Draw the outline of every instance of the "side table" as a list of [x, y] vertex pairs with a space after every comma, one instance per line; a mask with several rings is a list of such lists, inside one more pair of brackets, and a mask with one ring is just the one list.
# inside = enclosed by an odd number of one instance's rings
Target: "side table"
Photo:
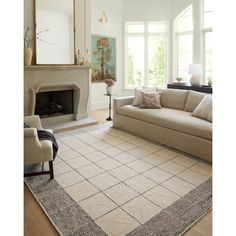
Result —
[[114, 95], [115, 96], [117, 95], [108, 94], [104, 94], [104, 95], [109, 97], [109, 117], [105, 119], [108, 121], [112, 121], [111, 112], [111, 99]]

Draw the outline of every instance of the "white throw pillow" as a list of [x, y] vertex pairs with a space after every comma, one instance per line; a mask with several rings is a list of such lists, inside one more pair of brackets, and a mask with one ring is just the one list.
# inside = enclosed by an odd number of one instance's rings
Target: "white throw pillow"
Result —
[[193, 116], [210, 121], [211, 123], [212, 121], [212, 96], [206, 95], [205, 96], [201, 101], [197, 107], [195, 109], [192, 114]]
[[141, 93], [142, 91], [146, 92], [144, 91], [156, 92], [156, 88], [154, 87], [150, 88], [135, 88], [135, 96], [134, 100], [132, 104], [134, 106], [139, 106], [141, 101]]

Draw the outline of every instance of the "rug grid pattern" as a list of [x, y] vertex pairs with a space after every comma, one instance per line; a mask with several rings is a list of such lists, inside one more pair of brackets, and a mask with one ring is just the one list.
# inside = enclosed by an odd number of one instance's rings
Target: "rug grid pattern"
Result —
[[[211, 178], [211, 165], [191, 156], [186, 155], [182, 153], [159, 144], [153, 143], [122, 131], [111, 128], [110, 125], [99, 125], [57, 134], [60, 150], [57, 158], [54, 164], [55, 174], [55, 178], [62, 189], [62, 198], [58, 203], [62, 204], [67, 197], [67, 207], [74, 206], [75, 201], [78, 205], [78, 209], [85, 220], [84, 225], [88, 226], [95, 222], [94, 233], [87, 233], [91, 227], [81, 229], [85, 235], [124, 235], [128, 234], [133, 235], [147, 235], [150, 230], [142, 234], [137, 233], [148, 228], [144, 226], [158, 215], [164, 214], [167, 209], [178, 202], [190, 192]], [[63, 233], [63, 235], [74, 235], [70, 229], [70, 233]], [[82, 214], [81, 207], [87, 214]], [[79, 223], [75, 220], [74, 224]]]

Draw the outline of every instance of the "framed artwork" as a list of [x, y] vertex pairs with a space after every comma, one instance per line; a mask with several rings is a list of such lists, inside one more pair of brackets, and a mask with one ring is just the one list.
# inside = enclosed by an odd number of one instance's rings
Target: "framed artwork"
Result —
[[116, 42], [115, 38], [111, 37], [104, 36], [98, 35], [92, 35], [92, 41], [91, 39], [92, 45], [92, 76], [92, 82], [103, 82], [107, 79], [111, 79], [115, 81], [116, 81]]

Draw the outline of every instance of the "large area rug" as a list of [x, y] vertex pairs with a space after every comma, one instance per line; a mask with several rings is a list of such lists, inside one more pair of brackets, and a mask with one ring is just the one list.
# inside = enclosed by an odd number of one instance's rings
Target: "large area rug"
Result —
[[200, 160], [164, 146], [113, 128], [108, 124], [94, 126], [72, 131], [56, 134], [60, 150], [54, 164], [55, 174], [55, 180], [50, 181], [48, 176], [44, 176], [25, 178], [25, 182], [59, 233], [66, 236], [73, 235], [93, 236], [106, 235], [164, 235], [168, 236], [181, 235], [212, 208], [212, 174], [211, 165]]

